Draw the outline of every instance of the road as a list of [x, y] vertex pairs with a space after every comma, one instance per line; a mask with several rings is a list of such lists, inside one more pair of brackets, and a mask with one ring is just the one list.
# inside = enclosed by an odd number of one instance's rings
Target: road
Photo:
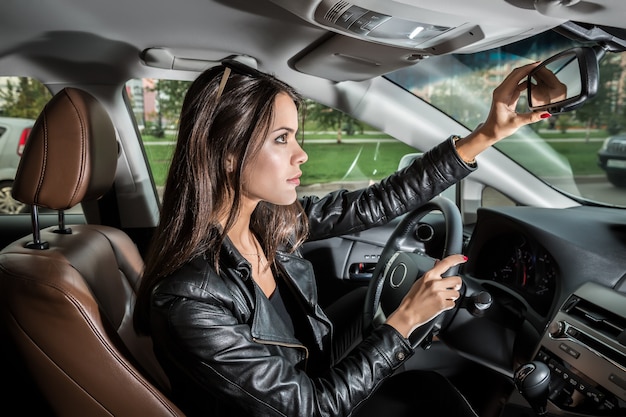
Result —
[[626, 188], [616, 188], [608, 182], [604, 176], [594, 176], [577, 179], [577, 185], [581, 195], [590, 200], [610, 203], [623, 206], [626, 206]]

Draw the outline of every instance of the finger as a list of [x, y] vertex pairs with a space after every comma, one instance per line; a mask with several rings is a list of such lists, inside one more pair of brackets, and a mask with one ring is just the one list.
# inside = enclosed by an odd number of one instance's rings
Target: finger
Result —
[[527, 89], [527, 83], [525, 82], [520, 82], [517, 87], [517, 91], [520, 93], [525, 92]]
[[458, 290], [449, 290], [444, 293], [443, 294], [446, 300], [456, 301], [460, 296], [460, 294]]
[[508, 91], [515, 89], [518, 84], [525, 78], [526, 78], [531, 71], [540, 63], [538, 62], [533, 63], [518, 67], [511, 71], [496, 90], [502, 89]]
[[439, 305], [442, 311], [444, 310], [448, 310], [454, 307], [456, 302], [460, 297], [460, 293], [455, 290], [446, 290], [439, 293], [440, 303]]
[[558, 78], [553, 71], [549, 70], [546, 66], [538, 69], [535, 74], [534, 78], [539, 82], [543, 82], [545, 84], [549, 86], [557, 86], [561, 83]]
[[515, 68], [507, 77], [507, 78], [516, 79], [517, 81], [518, 82], [527, 76], [534, 69], [538, 66], [539, 66], [540, 62], [539, 61], [524, 65], [520, 67]]
[[518, 113], [517, 118], [519, 122], [523, 125], [534, 123], [552, 116], [549, 112], [541, 111], [534, 111], [536, 112]]
[[462, 281], [461, 277], [457, 276], [449, 276], [451, 277], [447, 277], [443, 280], [442, 280], [445, 284], [447, 290], [451, 290], [458, 291], [461, 289], [462, 285]]
[[462, 279], [458, 276], [451, 276], [440, 279], [436, 284], [439, 284], [437, 288], [440, 291], [457, 291], [461, 289], [462, 283]]
[[438, 261], [436, 261], [434, 266], [430, 271], [432, 275], [440, 276], [452, 267], [466, 262], [468, 258], [461, 254], [453, 254], [455, 255], [450, 255]]
[[499, 101], [508, 104], [509, 106], [516, 101], [522, 91], [520, 85], [525, 85], [526, 83], [521, 81], [527, 78], [528, 75], [539, 63], [532, 63], [516, 68], [511, 72], [507, 76], [497, 88], [493, 91], [493, 102], [496, 103]]

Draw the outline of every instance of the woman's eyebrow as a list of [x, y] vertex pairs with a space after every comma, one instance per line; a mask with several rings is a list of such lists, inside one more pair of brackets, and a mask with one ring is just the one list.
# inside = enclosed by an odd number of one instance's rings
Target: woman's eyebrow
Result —
[[274, 133], [278, 132], [282, 130], [285, 130], [289, 132], [290, 133], [294, 133], [298, 130], [288, 127], [286, 127], [282, 126], [284, 127], [279, 127], [271, 131], [270, 133]]

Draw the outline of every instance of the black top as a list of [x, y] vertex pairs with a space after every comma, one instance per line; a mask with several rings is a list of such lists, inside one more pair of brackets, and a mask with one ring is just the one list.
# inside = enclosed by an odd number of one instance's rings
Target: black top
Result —
[[295, 329], [291, 315], [290, 315], [283, 299], [281, 295], [281, 286], [278, 284], [275, 290], [270, 296], [269, 299], [272, 305], [280, 316], [289, 329], [293, 336], [295, 332]]

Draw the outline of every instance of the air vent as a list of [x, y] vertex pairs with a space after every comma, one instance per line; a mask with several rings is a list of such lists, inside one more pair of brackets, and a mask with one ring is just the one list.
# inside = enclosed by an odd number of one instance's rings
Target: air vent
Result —
[[334, 5], [328, 10], [324, 16], [324, 19], [331, 22], [331, 23], [335, 23], [339, 17], [343, 12], [347, 8], [351, 6], [350, 2], [340, 1]]
[[573, 296], [564, 304], [564, 310], [573, 317], [586, 324], [591, 328], [603, 334], [611, 337], [617, 340], [622, 344], [626, 345], [626, 318], [616, 314], [597, 305], [575, 296]]

